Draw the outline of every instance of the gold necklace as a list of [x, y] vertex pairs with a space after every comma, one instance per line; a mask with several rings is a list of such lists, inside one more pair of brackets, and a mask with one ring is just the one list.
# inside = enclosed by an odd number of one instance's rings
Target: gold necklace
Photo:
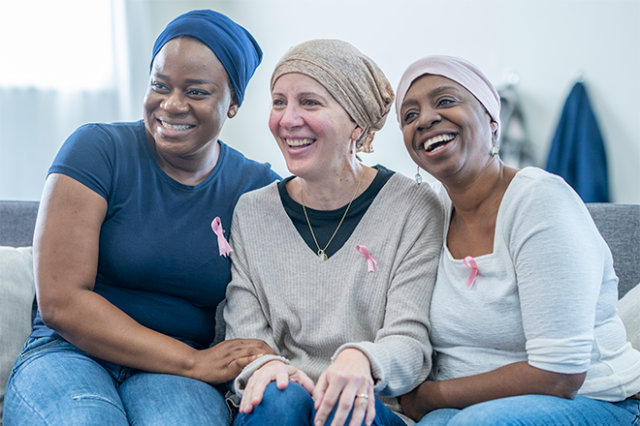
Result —
[[301, 190], [301, 196], [303, 211], [314, 241], [318, 250], [317, 254], [321, 261], [326, 261], [328, 258], [325, 252], [330, 244], [337, 233], [345, 218], [354, 199], [355, 199], [358, 192], [361, 181], [364, 174], [364, 169], [363, 169], [359, 178], [355, 193], [353, 195], [338, 225], [330, 239], [324, 248], [325, 249], [321, 249], [318, 243], [314, 233], [306, 211], [302, 189]]

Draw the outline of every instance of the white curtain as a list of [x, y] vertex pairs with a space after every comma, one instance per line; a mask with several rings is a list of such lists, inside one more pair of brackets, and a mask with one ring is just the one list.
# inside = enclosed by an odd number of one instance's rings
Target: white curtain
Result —
[[[32, 2], [0, 2], [0, 39], [4, 40], [0, 48], [0, 200], [39, 200], [48, 168], [62, 143], [78, 127], [85, 123], [138, 120], [141, 116], [141, 91], [146, 84], [146, 74], [132, 65], [132, 59], [141, 55], [140, 44], [149, 44], [148, 4], [118, 0], [44, 0]], [[133, 72], [143, 74], [134, 79]]]

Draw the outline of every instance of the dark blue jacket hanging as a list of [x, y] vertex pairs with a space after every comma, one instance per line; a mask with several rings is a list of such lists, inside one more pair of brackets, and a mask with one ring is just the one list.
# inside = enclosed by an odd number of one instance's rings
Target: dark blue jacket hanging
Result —
[[565, 103], [557, 129], [551, 145], [546, 169], [550, 172], [561, 176], [572, 186], [585, 202], [609, 202], [609, 194], [607, 164], [604, 142], [584, 86], [581, 82], [577, 82], [574, 86]]

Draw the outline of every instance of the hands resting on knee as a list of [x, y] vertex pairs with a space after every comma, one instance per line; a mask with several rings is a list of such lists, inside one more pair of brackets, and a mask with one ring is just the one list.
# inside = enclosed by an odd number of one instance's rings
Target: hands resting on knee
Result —
[[364, 419], [365, 425], [371, 425], [375, 417], [375, 405], [374, 384], [372, 376], [370, 363], [365, 354], [356, 349], [349, 348], [342, 351], [331, 365], [324, 371], [315, 384], [303, 371], [279, 361], [270, 361], [253, 373], [245, 387], [239, 410], [242, 413], [249, 413], [261, 402], [266, 388], [269, 383], [275, 381], [278, 389], [285, 389], [291, 381], [297, 383], [307, 390], [314, 400], [314, 406], [316, 413], [314, 420], [314, 425], [323, 426], [335, 407], [335, 412], [331, 426], [343, 426], [351, 412], [351, 419], [349, 426], [360, 426]]
[[240, 413], [251, 413], [254, 407], [261, 403], [266, 388], [271, 382], [275, 381], [278, 389], [285, 389], [291, 381], [299, 384], [311, 394], [314, 389], [314, 383], [303, 371], [277, 360], [273, 360], [265, 364], [251, 375], [244, 390], [239, 409]]

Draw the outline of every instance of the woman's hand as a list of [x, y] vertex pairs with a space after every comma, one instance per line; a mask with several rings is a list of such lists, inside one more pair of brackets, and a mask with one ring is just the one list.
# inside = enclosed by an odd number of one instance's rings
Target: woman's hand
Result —
[[330, 426], [343, 426], [351, 411], [352, 415], [349, 426], [359, 426], [364, 421], [367, 426], [371, 425], [375, 417], [375, 403], [374, 386], [369, 359], [364, 353], [356, 349], [349, 348], [342, 351], [335, 360], [323, 373], [320, 377], [313, 393], [317, 412], [314, 421], [314, 425], [323, 426], [334, 408], [338, 403], [333, 421]]
[[197, 351], [195, 358], [195, 363], [193, 376], [202, 381], [212, 384], [224, 383], [235, 378], [241, 372], [244, 367], [263, 355], [268, 354], [275, 354], [272, 348], [263, 341], [256, 339], [231, 339], [222, 342], [208, 349]]
[[286, 388], [290, 381], [300, 384], [304, 388], [311, 394], [314, 389], [314, 383], [303, 371], [277, 360], [273, 360], [265, 364], [251, 375], [244, 390], [239, 409], [240, 413], [250, 413], [253, 409], [253, 407], [261, 403], [265, 390], [268, 384], [275, 381], [278, 388], [282, 390]]

